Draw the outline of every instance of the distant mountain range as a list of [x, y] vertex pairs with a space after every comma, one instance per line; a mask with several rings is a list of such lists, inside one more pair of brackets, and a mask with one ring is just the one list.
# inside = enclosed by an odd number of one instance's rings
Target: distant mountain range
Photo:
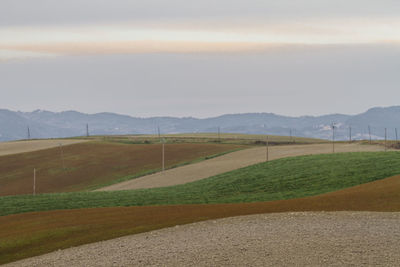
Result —
[[400, 132], [400, 106], [383, 108], [377, 107], [357, 115], [334, 114], [321, 116], [311, 116], [291, 117], [278, 115], [271, 113], [259, 113], [229, 114], [216, 117], [201, 119], [189, 117], [182, 118], [170, 117], [162, 117], [140, 118], [110, 113], [85, 114], [75, 111], [53, 112], [41, 110], [30, 112], [16, 112], [0, 108], [0, 141], [27, 139], [29, 129], [31, 138], [53, 138], [79, 136], [86, 136], [86, 125], [89, 124], [89, 131], [91, 135], [151, 134], [156, 134], [159, 126], [161, 134], [174, 133], [217, 132], [219, 126], [221, 132], [256, 134], [287, 135], [291, 133], [296, 136], [328, 139], [332, 138], [331, 126], [333, 122], [336, 127], [336, 140], [347, 140], [351, 129], [353, 139], [369, 139], [368, 127], [370, 127], [373, 139], [384, 139], [384, 129], [387, 128], [388, 139], [395, 139], [395, 128], [398, 127]]

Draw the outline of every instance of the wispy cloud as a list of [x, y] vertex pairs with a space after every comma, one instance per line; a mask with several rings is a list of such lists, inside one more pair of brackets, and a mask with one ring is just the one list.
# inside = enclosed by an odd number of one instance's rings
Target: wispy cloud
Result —
[[312, 19], [299, 21], [273, 22], [249, 22], [238, 25], [226, 23], [222, 24], [214, 23], [195, 24], [191, 23], [183, 24], [148, 25], [126, 24], [73, 26], [21, 27], [0, 27], [0, 52], [0, 58], [15, 58], [20, 50], [21, 56], [28, 55], [37, 56], [53, 54], [91, 54], [102, 53], [113, 54], [117, 53], [180, 52], [200, 52], [225, 51], [229, 52], [253, 50], [279, 46], [302, 45], [322, 45], [400, 43], [400, 19], [358, 19], [341, 20], [327, 19]]

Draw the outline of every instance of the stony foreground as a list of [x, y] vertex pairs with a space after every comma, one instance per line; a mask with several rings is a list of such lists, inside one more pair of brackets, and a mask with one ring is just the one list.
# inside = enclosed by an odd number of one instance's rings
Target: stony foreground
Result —
[[233, 266], [324, 265], [336, 266], [351, 265], [370, 265], [395, 266], [400, 263], [400, 213], [378, 212], [305, 212], [303, 213], [281, 213], [245, 216], [208, 221], [169, 228], [81, 246], [59, 251], [13, 263], [6, 266], [153, 266]]

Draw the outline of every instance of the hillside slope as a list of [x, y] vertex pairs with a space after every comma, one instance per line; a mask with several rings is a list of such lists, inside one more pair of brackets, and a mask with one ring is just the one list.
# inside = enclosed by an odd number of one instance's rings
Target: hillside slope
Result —
[[255, 203], [169, 206], [137, 207], [123, 207], [65, 210], [27, 213], [0, 217], [0, 239], [7, 245], [0, 247], [0, 263], [8, 262], [78, 245], [109, 239], [125, 235], [139, 233], [176, 225], [200, 221], [234, 216], [278, 212], [319, 211], [373, 211], [400, 212], [400, 176], [396, 176], [334, 192], [305, 198]]

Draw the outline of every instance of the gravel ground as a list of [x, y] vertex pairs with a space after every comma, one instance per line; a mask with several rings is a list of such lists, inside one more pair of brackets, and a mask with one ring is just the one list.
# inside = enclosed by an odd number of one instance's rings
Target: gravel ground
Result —
[[[171, 169], [163, 172], [145, 176], [109, 186], [100, 189], [97, 191], [106, 191], [125, 190], [147, 188], [171, 186], [195, 181], [258, 163], [266, 161], [266, 147], [257, 147], [255, 148], [247, 149], [231, 153], [218, 157], [193, 164]], [[332, 153], [332, 144], [313, 144], [311, 145], [301, 145], [271, 146], [269, 149], [269, 160], [293, 156], [313, 154]], [[335, 144], [335, 152], [342, 152], [375, 151], [382, 151], [385, 149], [381, 146], [373, 145], [347, 144]], [[166, 157], [168, 157], [168, 151], [166, 151]]]
[[60, 144], [65, 145], [69, 145], [88, 141], [84, 140], [67, 140], [55, 139], [53, 140], [36, 140], [22, 141], [4, 142], [0, 142], [0, 156], [13, 154], [29, 152], [46, 149], [56, 147]]
[[400, 266], [400, 213], [354, 212], [310, 212], [308, 213], [281, 213], [245, 216], [202, 222], [169, 228], [76, 247], [13, 263], [5, 266], [165, 266], [275, 266], [279, 265], [314, 266], [348, 266], [352, 265], [387, 266]]

